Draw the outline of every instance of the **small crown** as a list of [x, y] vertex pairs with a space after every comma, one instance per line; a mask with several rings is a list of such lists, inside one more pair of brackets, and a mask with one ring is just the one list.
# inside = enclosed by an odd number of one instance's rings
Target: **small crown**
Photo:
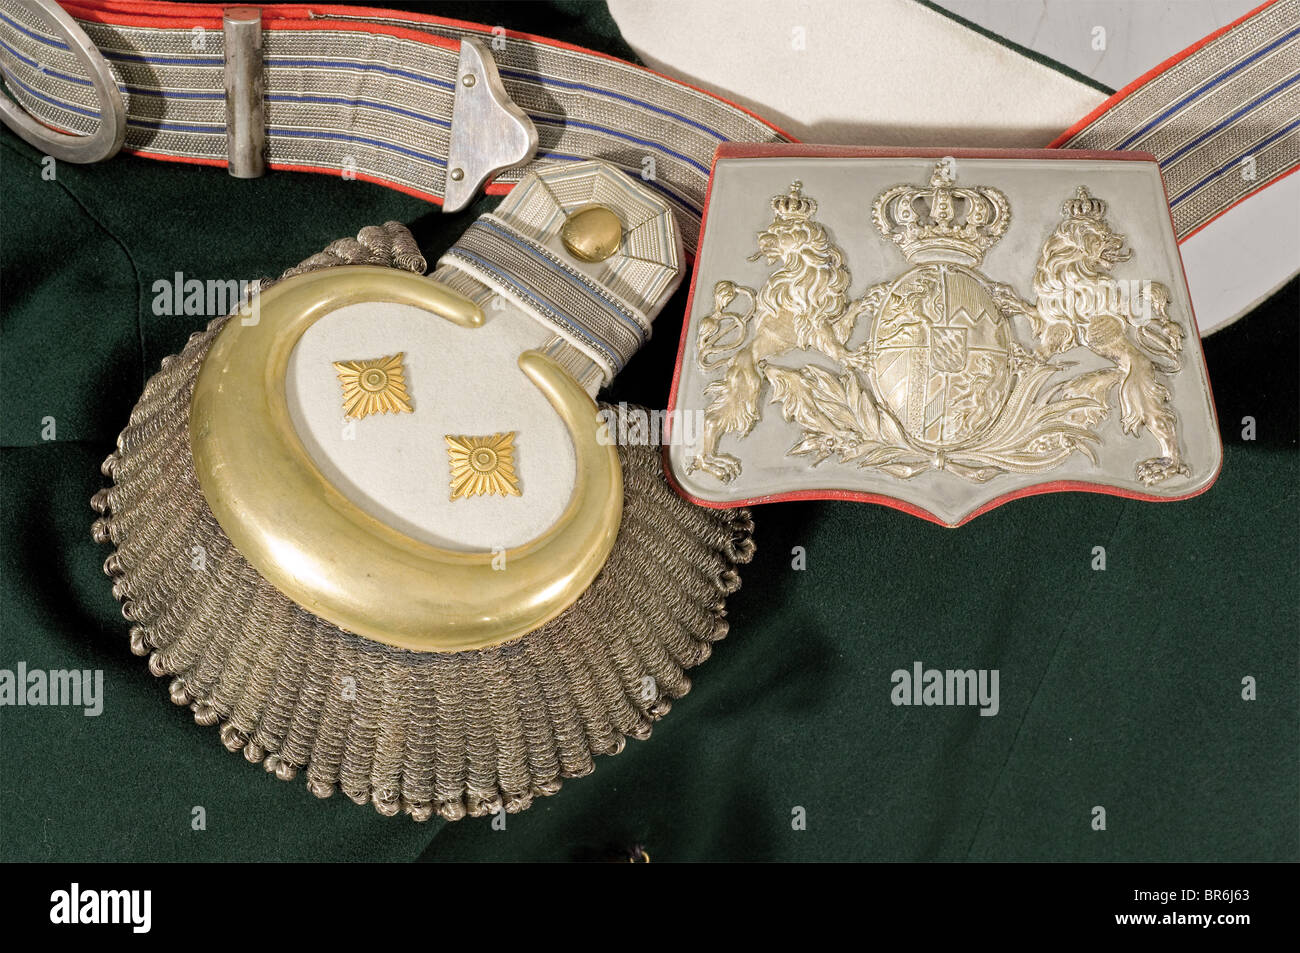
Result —
[[793, 181], [787, 194], [774, 196], [771, 205], [776, 218], [787, 221], [806, 220], [815, 215], [818, 206], [815, 200], [802, 194], [802, 181]]
[[1092, 197], [1086, 187], [1081, 186], [1077, 188], [1075, 197], [1062, 204], [1062, 216], [1076, 219], [1083, 218], [1100, 220], [1105, 217], [1107, 206], [1105, 201]]
[[1005, 232], [1010, 223], [1010, 208], [1006, 196], [994, 187], [956, 188], [951, 159], [936, 163], [928, 188], [903, 185], [896, 186], [880, 194], [872, 205], [873, 221], [882, 235], [896, 243], [907, 258], [914, 263], [945, 261], [975, 266]]

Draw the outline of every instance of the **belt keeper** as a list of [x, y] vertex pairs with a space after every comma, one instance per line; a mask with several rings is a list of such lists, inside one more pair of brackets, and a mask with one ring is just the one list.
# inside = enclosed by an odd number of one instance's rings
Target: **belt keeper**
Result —
[[223, 10], [224, 60], [228, 169], [230, 175], [239, 178], [254, 178], [262, 176], [265, 170], [264, 150], [266, 137], [264, 113], [264, 86], [261, 11], [255, 7], [231, 7]]

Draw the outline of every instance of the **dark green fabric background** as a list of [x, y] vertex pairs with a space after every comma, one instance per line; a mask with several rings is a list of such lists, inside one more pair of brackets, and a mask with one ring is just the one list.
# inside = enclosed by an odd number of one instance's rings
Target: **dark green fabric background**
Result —
[[[278, 782], [220, 746], [215, 729], [198, 727], [127, 649], [126, 629], [100, 568], [108, 550], [90, 542], [88, 497], [104, 483], [98, 470], [149, 374], [204, 320], [153, 316], [149, 285], [172, 274], [223, 279], [273, 274], [363, 226], [393, 219], [411, 223], [431, 260], [493, 199], [447, 220], [428, 204], [373, 185], [293, 173], [240, 182], [217, 170], [121, 157], [100, 167], [59, 166], [55, 183], [41, 180], [38, 153], [5, 132], [0, 143], [3, 338], [0, 371], [3, 512], [0, 668], [102, 668], [107, 708], [97, 719], [63, 708], [0, 708], [0, 856], [7, 860], [574, 860], [644, 843], [653, 860], [1280, 860], [1298, 858], [1298, 633], [1300, 626], [1297, 472], [1297, 283], [1205, 344], [1226, 446], [1223, 474], [1211, 492], [1190, 502], [1158, 505], [1080, 493], [1018, 500], [952, 532], [885, 508], [852, 503], [785, 503], [756, 510], [758, 553], [731, 605], [732, 631], [655, 734], [495, 831], [486, 819], [420, 825]], [[892, 707], [889, 674], [918, 660], [937, 668], [999, 668], [1002, 711]], [[439, 12], [538, 32], [628, 56], [601, 5], [438, 5]], [[655, 336], [608, 396], [664, 407], [685, 293], [660, 316]], [[190, 830], [192, 806], [207, 809], [207, 831]], [[1258, 701], [1241, 700], [1241, 679], [1258, 679]], [[1108, 570], [1091, 571], [1091, 550], [1106, 546]], [[1093, 806], [1107, 808], [1107, 831], [1090, 829]], [[1242, 441], [1241, 419], [1255, 417], [1259, 439]], [[807, 831], [791, 830], [793, 807], [807, 810]], [[57, 419], [57, 440], [41, 440], [43, 417]], [[791, 569], [792, 547], [806, 548], [807, 570]]]

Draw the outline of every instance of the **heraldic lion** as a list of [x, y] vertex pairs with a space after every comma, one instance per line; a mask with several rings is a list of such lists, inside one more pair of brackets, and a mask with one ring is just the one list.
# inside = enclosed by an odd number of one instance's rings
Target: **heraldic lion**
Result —
[[1134, 282], [1138, 289], [1126, 295], [1111, 274], [1115, 264], [1130, 259], [1123, 235], [1114, 231], [1105, 219], [1106, 204], [1081, 187], [1064, 208], [1065, 217], [1044, 244], [1033, 280], [1038, 302], [1024, 310], [1046, 358], [1080, 345], [1113, 363], [1112, 367], [1083, 374], [1066, 384], [1064, 396], [1087, 396], [1108, 407], [1110, 390], [1117, 387], [1122, 430], [1137, 437], [1144, 426], [1159, 443], [1160, 455], [1137, 465], [1137, 476], [1147, 486], [1190, 472], [1179, 451], [1176, 416], [1170, 405], [1170, 391], [1160, 377], [1180, 370], [1183, 329], [1166, 314], [1170, 297], [1167, 287], [1157, 282]]
[[[846, 343], [865, 304], [848, 305], [847, 291], [851, 280], [841, 249], [832, 242], [824, 226], [812, 219], [818, 203], [801, 193], [801, 183], [793, 183], [788, 194], [773, 198], [774, 221], [757, 236], [758, 251], [749, 258], [781, 266], [757, 292], [724, 280], [714, 286], [714, 311], [702, 320], [697, 359], [701, 368], [707, 371], [726, 363], [725, 377], [707, 386], [701, 449], [688, 463], [688, 472], [700, 469], [727, 483], [740, 474], [740, 460], [717, 449], [724, 434], [748, 435], [760, 418], [759, 402], [766, 383], [766, 360], [793, 349], [815, 349], [835, 359], [852, 363], [859, 357], [847, 350]], [[740, 292], [752, 301], [743, 315], [725, 310]]]

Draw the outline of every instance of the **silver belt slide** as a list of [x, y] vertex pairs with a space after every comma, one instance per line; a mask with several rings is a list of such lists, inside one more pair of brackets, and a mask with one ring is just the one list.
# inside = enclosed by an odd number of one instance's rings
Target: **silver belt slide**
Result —
[[843, 498], [883, 503], [953, 528], [1017, 496], [1079, 489], [1149, 500], [1181, 500], [1208, 490], [1221, 466], [1222, 450], [1203, 354], [1158, 165], [1148, 153], [868, 150], [836, 147], [723, 145], [717, 154], [670, 406], [669, 463], [680, 492], [698, 503], [717, 506], [796, 499]]

